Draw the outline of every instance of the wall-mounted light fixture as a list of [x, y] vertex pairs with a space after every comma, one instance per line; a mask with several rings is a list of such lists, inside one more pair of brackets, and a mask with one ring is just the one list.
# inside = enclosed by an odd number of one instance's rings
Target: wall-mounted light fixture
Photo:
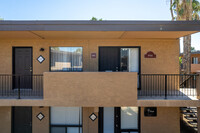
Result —
[[42, 51], [46, 50], [44, 48], [40, 48], [40, 51], [44, 52]]

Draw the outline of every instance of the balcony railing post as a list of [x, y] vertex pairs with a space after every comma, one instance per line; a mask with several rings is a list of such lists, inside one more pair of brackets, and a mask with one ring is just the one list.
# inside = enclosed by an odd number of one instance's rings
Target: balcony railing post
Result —
[[165, 75], [165, 99], [167, 99], [167, 75]]
[[18, 76], [18, 99], [20, 99], [20, 76]]

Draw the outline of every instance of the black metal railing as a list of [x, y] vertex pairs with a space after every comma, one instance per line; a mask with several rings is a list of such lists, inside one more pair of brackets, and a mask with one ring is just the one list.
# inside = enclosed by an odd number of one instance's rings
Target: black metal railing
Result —
[[17, 99], [39, 99], [43, 98], [43, 75], [14, 75], [4, 74], [0, 74], [0, 99], [8, 99], [12, 98]]
[[169, 96], [183, 96], [181, 97], [188, 96], [197, 96], [196, 87], [196, 77], [199, 75], [195, 74], [141, 74], [139, 75], [140, 83], [140, 87], [138, 91], [138, 96], [143, 96], [162, 97], [166, 98]]

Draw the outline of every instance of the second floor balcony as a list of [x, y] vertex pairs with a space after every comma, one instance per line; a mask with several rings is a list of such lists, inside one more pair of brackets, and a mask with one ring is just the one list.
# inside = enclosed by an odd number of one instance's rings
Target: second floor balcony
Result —
[[115, 103], [123, 104], [127, 103], [128, 104], [137, 100], [197, 100], [198, 93], [197, 90], [197, 81], [200, 75], [194, 74], [142, 74], [138, 75], [134, 72], [47, 72], [42, 75], [18, 75], [0, 74], [0, 99], [40, 99], [52, 101], [56, 100], [64, 101], [68, 100], [76, 102], [76, 103], [81, 102], [85, 105], [92, 102], [102, 104], [108, 101], [108, 105]]
[[153, 99], [163, 99], [180, 100], [178, 99], [185, 100], [197, 100], [197, 82], [198, 74], [141, 74], [140, 77], [140, 88], [138, 91], [138, 99], [144, 99], [148, 100]]

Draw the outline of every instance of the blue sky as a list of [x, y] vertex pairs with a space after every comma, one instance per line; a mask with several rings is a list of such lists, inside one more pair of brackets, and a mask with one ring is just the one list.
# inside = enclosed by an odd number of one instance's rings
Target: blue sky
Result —
[[[4, 20], [89, 20], [94, 16], [98, 18], [103, 18], [103, 20], [171, 20], [169, 8], [169, 0], [0, 0], [0, 17], [4, 18]], [[200, 50], [200, 33], [192, 35], [192, 44], [196, 49]]]

